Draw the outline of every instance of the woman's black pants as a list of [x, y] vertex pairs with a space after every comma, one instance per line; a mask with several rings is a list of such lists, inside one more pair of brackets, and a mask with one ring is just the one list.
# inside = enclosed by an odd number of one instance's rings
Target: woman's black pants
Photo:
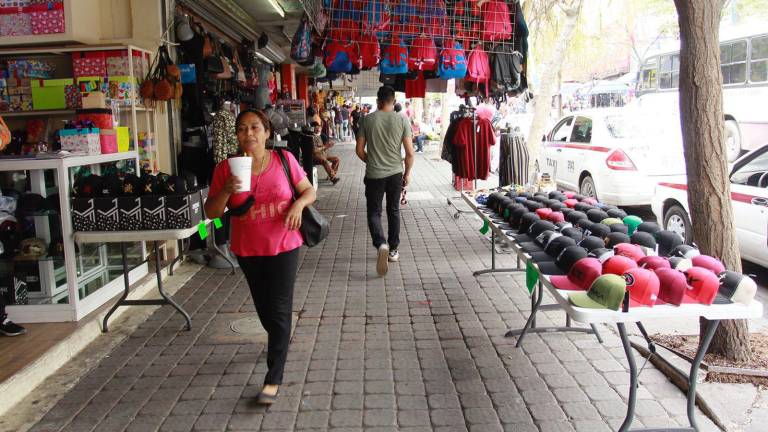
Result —
[[292, 323], [292, 305], [294, 286], [298, 264], [299, 248], [273, 256], [250, 256], [244, 257], [238, 256], [238, 261], [248, 283], [259, 319], [268, 335], [267, 358], [268, 371], [264, 380], [264, 384], [282, 384], [284, 370], [290, 339]]

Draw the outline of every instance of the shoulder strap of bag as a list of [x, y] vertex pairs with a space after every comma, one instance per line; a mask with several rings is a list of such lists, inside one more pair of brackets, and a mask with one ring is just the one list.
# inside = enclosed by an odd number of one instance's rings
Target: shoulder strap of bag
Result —
[[293, 192], [293, 197], [295, 201], [297, 195], [297, 191], [294, 184], [293, 185], [292, 179], [291, 170], [286, 157], [283, 149], [278, 149], [277, 152], [281, 160], [282, 166], [289, 183]]

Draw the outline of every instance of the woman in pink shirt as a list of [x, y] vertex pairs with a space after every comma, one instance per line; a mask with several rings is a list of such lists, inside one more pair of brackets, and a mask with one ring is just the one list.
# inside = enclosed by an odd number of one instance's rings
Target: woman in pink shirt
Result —
[[254, 203], [246, 213], [231, 219], [231, 247], [247, 280], [259, 318], [268, 335], [267, 372], [262, 390], [257, 397], [257, 403], [270, 404], [275, 402], [279, 386], [282, 382], [291, 331], [293, 293], [298, 261], [298, 252], [303, 240], [299, 230], [303, 209], [315, 201], [316, 195], [301, 166], [290, 152], [283, 152], [290, 168], [292, 182], [297, 192], [295, 200], [279, 154], [264, 147], [271, 133], [268, 117], [262, 112], [249, 110], [241, 113], [236, 120], [236, 132], [241, 154], [253, 158], [250, 192], [236, 193], [241, 180], [231, 174], [228, 161], [224, 160], [216, 166], [208, 198], [205, 204], [206, 215], [211, 218], [221, 217], [226, 207], [235, 208], [243, 204], [250, 196], [254, 196]]

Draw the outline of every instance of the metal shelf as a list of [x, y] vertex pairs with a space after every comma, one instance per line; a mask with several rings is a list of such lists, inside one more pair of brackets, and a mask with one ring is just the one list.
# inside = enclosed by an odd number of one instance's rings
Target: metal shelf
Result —
[[16, 158], [0, 159], [0, 171], [9, 171], [32, 170], [48, 169], [67, 168], [78, 166], [108, 163], [122, 160], [137, 159], [139, 154], [135, 151], [129, 151], [127, 152], [87, 156], [72, 156], [61, 158], [48, 159], [40, 158]]
[[54, 116], [66, 116], [73, 115], [77, 112], [74, 110], [39, 110], [37, 111], [34, 110], [30, 111], [18, 111], [0, 112], [0, 115], [5, 118], [22, 117], [31, 117]]

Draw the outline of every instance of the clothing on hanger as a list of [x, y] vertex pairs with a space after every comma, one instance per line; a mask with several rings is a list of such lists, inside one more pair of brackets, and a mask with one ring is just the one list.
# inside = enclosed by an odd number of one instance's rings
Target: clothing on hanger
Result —
[[456, 165], [459, 171], [457, 175], [462, 178], [469, 179], [487, 179], [490, 171], [490, 147], [495, 144], [495, 137], [493, 128], [489, 120], [482, 118], [464, 118], [459, 120], [457, 129], [453, 141], [454, 146], [457, 150], [458, 162]]
[[238, 153], [239, 147], [235, 132], [235, 116], [229, 110], [224, 108], [219, 110], [214, 117], [212, 136], [214, 161], [216, 164], [228, 158], [229, 155]]

